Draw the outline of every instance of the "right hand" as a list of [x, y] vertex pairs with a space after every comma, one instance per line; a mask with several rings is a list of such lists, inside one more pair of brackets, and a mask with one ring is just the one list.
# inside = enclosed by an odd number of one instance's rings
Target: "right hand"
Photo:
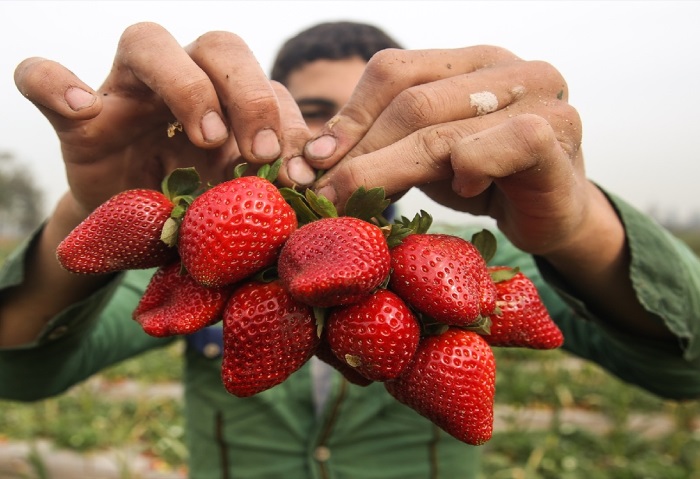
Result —
[[[58, 63], [40, 58], [29, 58], [20, 63], [15, 72], [15, 82], [21, 93], [38, 107], [54, 128], [60, 141], [72, 198], [79, 216], [84, 216], [119, 191], [140, 187], [159, 189], [161, 180], [174, 168], [195, 166], [204, 181], [216, 183], [230, 177], [234, 165], [243, 160], [257, 165], [300, 155], [310, 134], [289, 93], [281, 86], [268, 80], [247, 45], [235, 33], [207, 32], [184, 49], [162, 26], [150, 23], [140, 23], [127, 28], [121, 37], [111, 72], [99, 90], [93, 90], [70, 71]], [[176, 121], [182, 125], [183, 131], [175, 130]], [[167, 134], [170, 127], [175, 134], [171, 137]]]

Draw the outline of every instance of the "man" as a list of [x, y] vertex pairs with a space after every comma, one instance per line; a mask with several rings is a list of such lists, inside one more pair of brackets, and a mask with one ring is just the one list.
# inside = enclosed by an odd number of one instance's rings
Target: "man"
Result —
[[[18, 90], [37, 105], [58, 132], [71, 188], [46, 223], [7, 263], [0, 280], [0, 396], [30, 401], [58, 393], [106, 366], [169, 342], [146, 336], [130, 316], [152, 271], [138, 271], [102, 277], [70, 275], [54, 260], [57, 243], [91, 211], [117, 191], [137, 187], [157, 188], [165, 173], [179, 166], [195, 166], [208, 181], [220, 181], [241, 158], [257, 166], [284, 157], [281, 182], [312, 187], [340, 205], [357, 186], [383, 186], [395, 200], [412, 187], [419, 187], [436, 200], [454, 209], [495, 218], [502, 233], [497, 263], [520, 266], [535, 282], [551, 313], [564, 332], [567, 350], [599, 363], [618, 376], [667, 398], [700, 397], [700, 349], [695, 305], [700, 304], [700, 264], [684, 246], [622, 200], [603, 191], [585, 177], [581, 144], [581, 121], [567, 101], [567, 85], [552, 65], [524, 61], [504, 49], [489, 46], [427, 51], [404, 51], [382, 32], [370, 26], [343, 22], [311, 28], [283, 45], [269, 83], [240, 37], [224, 32], [207, 33], [184, 49], [158, 24], [137, 24], [123, 34], [111, 74], [96, 92], [59, 64], [41, 59], [28, 59], [16, 69]], [[279, 386], [247, 399], [233, 397], [221, 386], [220, 358], [203, 345], [217, 342], [216, 326], [189, 339], [185, 375], [190, 475], [194, 478], [458, 478], [475, 476], [479, 450], [459, 442], [389, 396], [380, 383], [358, 388], [315, 360]], [[185, 132], [169, 139], [165, 128], [178, 120]], [[328, 171], [316, 182], [316, 170]]]

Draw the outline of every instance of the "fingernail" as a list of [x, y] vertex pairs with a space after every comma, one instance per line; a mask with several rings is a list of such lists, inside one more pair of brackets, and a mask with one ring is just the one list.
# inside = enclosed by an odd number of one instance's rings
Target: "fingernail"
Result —
[[64, 95], [65, 100], [70, 108], [75, 111], [79, 111], [94, 104], [95, 100], [95, 96], [92, 94], [80, 88], [72, 87], [67, 89]]
[[334, 188], [330, 185], [326, 185], [321, 188], [316, 192], [318, 196], [323, 196], [333, 203], [335, 203], [337, 199], [337, 195]]
[[214, 111], [210, 111], [203, 116], [201, 122], [201, 129], [204, 140], [208, 142], [216, 142], [228, 136], [228, 130], [225, 124], [217, 112]]
[[252, 151], [256, 158], [264, 160], [272, 160], [278, 158], [281, 153], [281, 148], [276, 133], [270, 129], [263, 129], [258, 132], [253, 140]]
[[337, 142], [334, 136], [328, 135], [324, 135], [307, 144], [305, 148], [306, 156], [311, 159], [320, 160], [330, 157], [335, 151], [337, 147]]
[[316, 173], [306, 162], [301, 155], [290, 159], [287, 164], [287, 174], [292, 181], [296, 184], [305, 186], [313, 183], [316, 177]]

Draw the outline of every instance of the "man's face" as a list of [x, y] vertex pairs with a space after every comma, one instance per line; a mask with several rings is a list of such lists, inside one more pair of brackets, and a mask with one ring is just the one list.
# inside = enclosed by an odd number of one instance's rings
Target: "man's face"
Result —
[[288, 76], [287, 87], [297, 103], [311, 132], [315, 133], [348, 101], [366, 66], [366, 62], [358, 56], [342, 60], [319, 60], [309, 63], [294, 71]]

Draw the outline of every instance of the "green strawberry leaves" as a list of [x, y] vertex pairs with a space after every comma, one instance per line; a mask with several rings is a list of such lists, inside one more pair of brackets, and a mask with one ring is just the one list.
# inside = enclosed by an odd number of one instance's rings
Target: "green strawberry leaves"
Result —
[[519, 267], [508, 268], [504, 268], [494, 269], [490, 270], [490, 275], [494, 283], [504, 282], [509, 280], [516, 276], [520, 269]]
[[[318, 195], [309, 188], [302, 193], [292, 188], [280, 188], [281, 194], [294, 210], [297, 215], [299, 226], [322, 218], [339, 217], [338, 212], [334, 204], [322, 195]], [[344, 216], [348, 216], [358, 218], [368, 222], [377, 223], [387, 223], [385, 219], [381, 216], [384, 210], [389, 206], [390, 202], [385, 196], [384, 189], [380, 187], [367, 190], [362, 186], [351, 195], [346, 204]]]
[[390, 204], [390, 200], [386, 199], [384, 189], [380, 187], [372, 188], [368, 191], [364, 187], [360, 187], [354, 192], [348, 200], [345, 207], [345, 215], [352, 216], [370, 222], [375, 218], [383, 218], [382, 214]]
[[484, 229], [472, 235], [471, 242], [476, 248], [487, 263], [494, 257], [497, 249], [497, 239], [489, 230]]
[[201, 185], [201, 180], [199, 175], [194, 167], [176, 169], [164, 178], [161, 184], [161, 191], [175, 204], [178, 198], [190, 195], [194, 195]]
[[284, 187], [279, 190], [283, 197], [296, 213], [299, 226], [312, 222], [325, 217], [338, 217], [336, 208], [327, 198], [315, 194], [312, 190], [308, 189], [303, 193], [293, 189]]
[[178, 232], [180, 223], [187, 209], [194, 199], [201, 191], [201, 178], [194, 167], [180, 168], [174, 170], [164, 178], [161, 184], [161, 189], [165, 196], [168, 197], [174, 206], [169, 219], [165, 223], [161, 232], [161, 240], [167, 245], [172, 247], [176, 245]]

